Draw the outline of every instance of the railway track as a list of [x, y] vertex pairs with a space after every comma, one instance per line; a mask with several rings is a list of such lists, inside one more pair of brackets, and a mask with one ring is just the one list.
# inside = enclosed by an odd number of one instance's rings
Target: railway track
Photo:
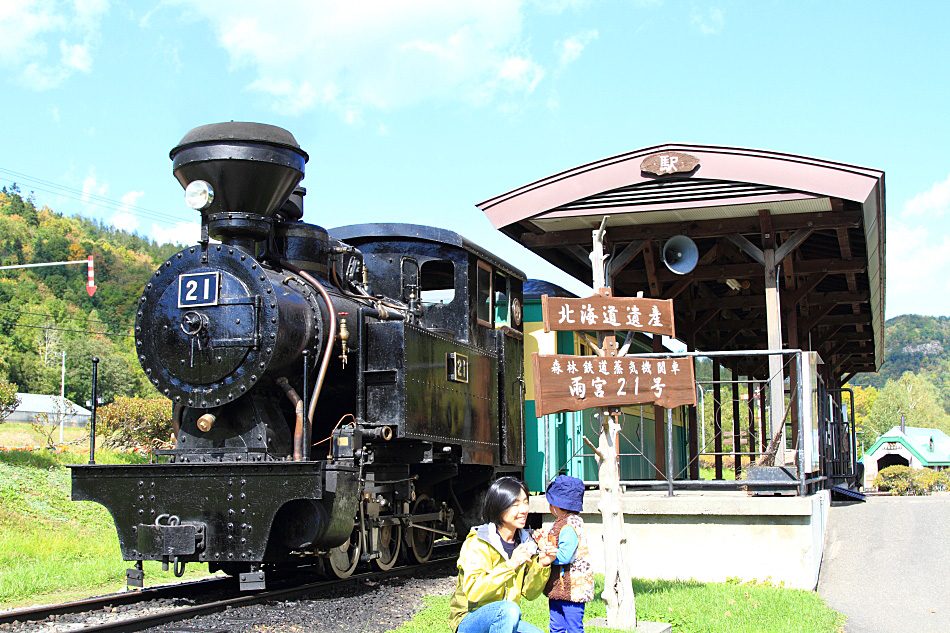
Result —
[[[214, 578], [133, 592], [115, 594], [79, 601], [0, 613], [0, 631], [81, 631], [85, 633], [131, 633], [234, 609], [267, 603], [280, 603], [319, 595], [335, 589], [359, 583], [375, 583], [381, 580], [401, 576], [416, 576], [427, 571], [449, 566], [454, 560], [458, 548], [454, 547], [426, 563], [399, 567], [386, 571], [377, 571], [355, 574], [349, 578], [300, 582], [285, 581], [281, 587], [248, 594], [238, 593], [236, 580], [232, 578]], [[62, 616], [85, 614], [66, 622]], [[137, 609], [137, 605], [152, 605]], [[115, 613], [118, 608], [124, 613]]]

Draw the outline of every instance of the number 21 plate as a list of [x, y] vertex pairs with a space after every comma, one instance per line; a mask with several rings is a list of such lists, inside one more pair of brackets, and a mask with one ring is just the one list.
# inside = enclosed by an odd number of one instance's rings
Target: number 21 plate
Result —
[[183, 274], [179, 276], [178, 303], [178, 308], [191, 307], [211, 306], [218, 305], [219, 272], [205, 272], [200, 273]]

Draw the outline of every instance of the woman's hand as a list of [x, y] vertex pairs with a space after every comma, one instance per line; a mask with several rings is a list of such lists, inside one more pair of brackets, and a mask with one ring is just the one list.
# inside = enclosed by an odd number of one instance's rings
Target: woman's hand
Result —
[[516, 567], [519, 567], [530, 559], [534, 551], [532, 544], [528, 543], [522, 543], [516, 547], [510, 558], [511, 564]]
[[556, 544], [552, 545], [544, 541], [540, 546], [541, 553], [539, 555], [538, 562], [541, 566], [546, 567], [550, 565], [556, 558], [558, 548]]

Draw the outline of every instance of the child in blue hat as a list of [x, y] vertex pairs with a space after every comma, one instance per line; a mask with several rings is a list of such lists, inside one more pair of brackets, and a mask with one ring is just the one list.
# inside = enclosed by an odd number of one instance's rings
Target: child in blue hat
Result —
[[556, 521], [546, 534], [550, 544], [557, 543], [557, 555], [551, 566], [551, 573], [543, 594], [549, 597], [550, 633], [583, 633], [583, 619], [585, 604], [593, 599], [594, 579], [583, 521], [579, 514], [583, 507], [584, 486], [582, 481], [575, 477], [560, 475], [549, 484], [545, 495]]

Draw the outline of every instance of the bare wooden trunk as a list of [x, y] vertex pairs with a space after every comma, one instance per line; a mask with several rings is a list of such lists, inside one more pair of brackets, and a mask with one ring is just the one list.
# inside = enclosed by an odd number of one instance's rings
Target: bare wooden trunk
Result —
[[600, 501], [599, 507], [602, 517], [605, 564], [604, 590], [602, 596], [607, 606], [607, 627], [633, 631], [637, 625], [635, 596], [633, 591], [627, 553], [619, 478], [618, 440], [620, 425], [617, 417], [602, 410], [601, 416], [602, 424], [596, 456], [599, 469]]

